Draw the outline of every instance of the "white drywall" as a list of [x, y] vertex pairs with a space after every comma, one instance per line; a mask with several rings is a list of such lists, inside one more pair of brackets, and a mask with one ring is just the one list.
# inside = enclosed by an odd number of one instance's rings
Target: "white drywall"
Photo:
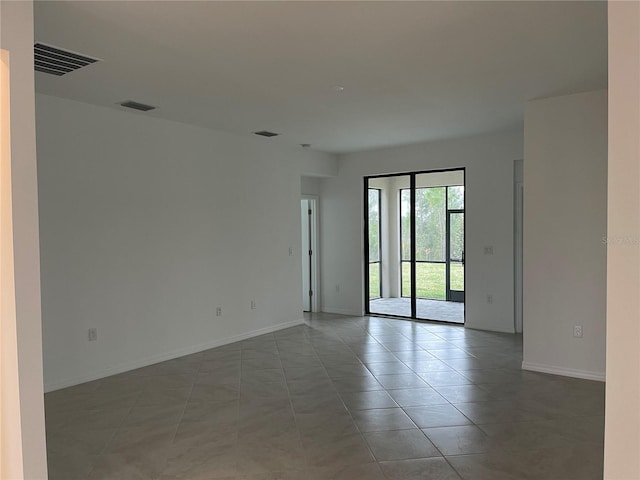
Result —
[[[12, 2], [2, 1], [0, 5], [0, 48], [8, 52], [10, 68], [10, 105], [2, 103], [3, 115], [10, 106], [10, 147], [3, 145], [2, 175], [10, 174], [10, 180], [2, 178], [3, 202], [8, 200], [7, 190], [10, 189], [10, 206], [3, 205], [3, 229], [11, 224], [13, 232], [13, 288], [6, 284], [6, 268], [11, 266], [3, 260], [2, 298], [3, 302], [2, 337], [0, 346], [2, 375], [0, 402], [2, 406], [0, 422], [1, 466], [0, 477], [4, 479], [45, 479], [47, 475], [43, 390], [41, 315], [40, 292], [40, 270], [36, 157], [33, 54], [33, 5], [32, 1]], [[13, 300], [14, 318], [7, 317], [4, 302]], [[2, 254], [12, 254], [3, 240]], [[9, 137], [3, 131], [3, 143]], [[5, 363], [10, 351], [11, 363]], [[10, 166], [6, 156], [10, 151]]]
[[316, 196], [320, 195], [321, 187], [321, 178], [317, 177], [306, 176], [302, 176], [300, 180], [301, 186], [300, 190], [302, 195], [312, 195]]
[[[605, 239], [607, 232], [607, 91], [598, 91], [527, 102], [525, 109], [524, 210], [524, 296], [523, 300], [524, 368], [592, 379], [604, 379], [605, 363], [606, 248]], [[573, 338], [573, 325], [582, 325], [583, 338]]]
[[[269, 143], [268, 139], [235, 136], [119, 110], [37, 95], [37, 131], [39, 176], [45, 380], [46, 389], [58, 388], [289, 325], [302, 320], [300, 245], [300, 180], [303, 164], [334, 163], [332, 156], [298, 148], [286, 148]], [[87, 341], [87, 329], [98, 328], [98, 342]], [[216, 307], [222, 307], [222, 317], [215, 317]], [[250, 309], [251, 300], [257, 302], [255, 311]]]
[[[323, 311], [350, 314], [362, 314], [364, 305], [363, 278], [363, 202], [364, 176], [391, 173], [465, 167], [466, 171], [466, 288], [467, 327], [508, 332], [513, 331], [513, 161], [523, 157], [522, 131], [515, 131], [469, 137], [351, 154], [339, 157], [339, 173], [337, 177], [324, 179], [322, 183], [322, 235], [321, 239]], [[484, 246], [493, 246], [494, 255], [484, 255]], [[486, 298], [488, 294], [493, 295], [493, 303], [488, 305]]]
[[338, 165], [337, 156], [326, 154], [312, 150], [301, 148], [293, 149], [290, 152], [295, 152], [298, 157], [297, 164], [302, 174], [312, 177], [325, 177], [338, 175]]
[[640, 478], [640, 373], [640, 171], [640, 144], [637, 137], [640, 127], [640, 2], [615, 2], [608, 3], [609, 41], [609, 82], [608, 113], [609, 117], [608, 208], [608, 236], [612, 241], [607, 244], [607, 309], [606, 394], [604, 476], [605, 480], [623, 480]]

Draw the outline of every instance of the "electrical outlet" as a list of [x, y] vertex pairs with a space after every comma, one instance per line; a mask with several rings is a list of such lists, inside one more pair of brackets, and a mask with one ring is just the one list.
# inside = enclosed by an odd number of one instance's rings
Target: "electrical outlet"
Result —
[[335, 286], [335, 290], [337, 294], [338, 293], [340, 292], [340, 287], [337, 283]]
[[256, 302], [252, 300], [250, 304], [251, 310], [255, 310], [256, 308]]
[[221, 307], [217, 307], [216, 310], [216, 316], [222, 316], [222, 309]]
[[97, 328], [92, 328], [88, 329], [88, 340], [91, 341], [97, 341]]
[[573, 334], [574, 337], [578, 338], [582, 338], [583, 336], [583, 329], [582, 325], [574, 325]]
[[484, 254], [487, 255], [493, 255], [494, 251], [493, 250], [493, 246], [489, 245], [491, 246], [485, 246], [484, 249]]
[[488, 296], [487, 294], [487, 302], [488, 304], [492, 304], [493, 302], [493, 295], [489, 294]]
[[289, 247], [289, 256], [292, 256], [293, 254], [293, 247]]

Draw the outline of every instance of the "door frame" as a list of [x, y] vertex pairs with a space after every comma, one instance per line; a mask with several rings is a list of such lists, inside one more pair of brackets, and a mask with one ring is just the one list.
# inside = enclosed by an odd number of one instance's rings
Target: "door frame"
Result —
[[[307, 200], [312, 204], [310, 217], [311, 226], [309, 234], [311, 251], [312, 251], [310, 267], [311, 266], [310, 287], [313, 294], [310, 302], [311, 312], [320, 312], [320, 294], [319, 253], [320, 255], [319, 246], [319, 196], [303, 194], [300, 201]], [[302, 250], [306, 246], [301, 246]]]
[[[466, 245], [466, 238], [464, 238], [465, 230], [464, 228], [466, 224], [465, 220], [466, 214], [464, 209], [447, 209], [446, 214], [447, 215], [446, 222], [446, 285], [446, 300], [448, 301], [465, 303], [466, 298], [466, 282], [464, 286], [465, 289], [461, 291], [455, 290], [451, 291], [451, 215], [463, 215], [463, 243], [462, 260], [463, 270], [464, 272], [465, 260], [464, 258], [465, 254], [464, 249]], [[467, 280], [465, 279], [463, 274], [463, 281]], [[465, 189], [465, 197], [466, 195], [466, 187]], [[459, 300], [460, 297], [463, 300]]]
[[514, 306], [515, 311], [514, 318], [514, 328], [516, 333], [523, 333], [523, 204], [524, 200], [523, 181], [520, 180], [515, 183], [515, 195], [514, 204], [515, 208], [514, 231], [514, 287], [515, 291]]
[[[408, 319], [416, 321], [435, 321], [439, 323], [449, 323], [460, 325], [454, 322], [417, 318], [416, 280], [415, 243], [415, 183], [416, 176], [422, 174], [461, 171], [463, 176], [463, 184], [465, 192], [462, 211], [466, 212], [467, 200], [468, 196], [466, 178], [466, 166], [447, 168], [369, 175], [363, 177], [363, 184], [362, 196], [363, 200], [362, 209], [363, 227], [362, 231], [363, 247], [363, 287], [364, 311], [365, 315], [371, 315], [369, 292], [369, 268], [368, 257], [369, 247], [368, 232], [369, 228], [368, 215], [368, 196], [369, 180], [376, 178], [385, 178], [403, 176], [408, 176], [410, 181], [411, 222], [411, 274], [412, 278], [411, 297], [411, 317], [375, 313], [376, 316], [393, 318]], [[466, 251], [467, 237], [467, 222], [465, 212], [464, 233], [464, 251]], [[465, 322], [461, 325], [466, 326], [468, 308], [465, 300], [463, 316]], [[466, 293], [467, 262], [465, 261], [463, 265]]]

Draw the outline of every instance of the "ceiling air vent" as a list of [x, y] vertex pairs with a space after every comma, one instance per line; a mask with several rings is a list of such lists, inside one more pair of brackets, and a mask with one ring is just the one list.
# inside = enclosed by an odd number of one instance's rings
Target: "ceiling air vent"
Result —
[[34, 44], [34, 56], [35, 70], [41, 72], [61, 76], [97, 62], [101, 60], [41, 43]]
[[273, 137], [280, 135], [280, 134], [264, 130], [261, 131], [253, 132], [255, 135], [263, 136], [268, 138]]
[[156, 109], [157, 107], [152, 106], [144, 104], [129, 100], [122, 102], [119, 104], [124, 107], [134, 109], [136, 110], [145, 112]]

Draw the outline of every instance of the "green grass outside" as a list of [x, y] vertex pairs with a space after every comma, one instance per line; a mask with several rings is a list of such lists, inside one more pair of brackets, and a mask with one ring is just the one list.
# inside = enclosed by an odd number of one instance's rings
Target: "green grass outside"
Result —
[[464, 291], [464, 266], [460, 263], [451, 263], [451, 290]]
[[[446, 300], [446, 265], [433, 263], [417, 263], [417, 287], [416, 292], [418, 298], [437, 299], [442, 300]], [[369, 264], [369, 295], [371, 299], [380, 298], [380, 289], [379, 272], [380, 264]], [[451, 263], [451, 286], [452, 290], [464, 291], [464, 269], [461, 263]], [[411, 290], [411, 270], [410, 263], [402, 262], [402, 295], [409, 297]]]
[[[430, 263], [416, 263], [416, 294], [418, 298], [422, 298], [442, 300], [446, 300], [446, 264]], [[451, 263], [451, 288], [454, 290], [464, 290], [464, 270], [462, 265], [458, 263]], [[409, 297], [411, 294], [411, 268], [410, 263], [402, 262], [402, 295]]]
[[380, 274], [379, 276], [380, 268], [380, 263], [370, 263], [369, 266], [369, 298], [371, 299], [380, 298]]
[[[446, 300], [446, 290], [445, 286], [446, 280], [446, 265], [434, 263], [416, 263], [416, 294], [418, 298], [422, 298]], [[402, 296], [411, 297], [411, 264], [407, 262], [402, 262]]]

